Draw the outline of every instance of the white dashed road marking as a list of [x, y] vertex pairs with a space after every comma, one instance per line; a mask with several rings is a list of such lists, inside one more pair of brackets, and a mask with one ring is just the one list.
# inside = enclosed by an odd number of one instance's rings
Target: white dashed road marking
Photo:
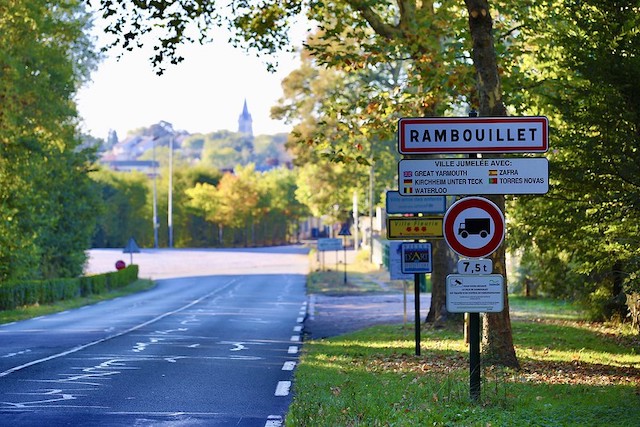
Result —
[[275, 396], [288, 396], [290, 391], [291, 385], [291, 381], [279, 381], [276, 388], [275, 392]]
[[296, 363], [295, 361], [286, 361], [283, 365], [282, 370], [287, 371], [291, 371], [295, 369]]
[[274, 415], [270, 415], [269, 417], [268, 415], [267, 421], [265, 425], [265, 427], [281, 427], [283, 424], [283, 420], [281, 416]]

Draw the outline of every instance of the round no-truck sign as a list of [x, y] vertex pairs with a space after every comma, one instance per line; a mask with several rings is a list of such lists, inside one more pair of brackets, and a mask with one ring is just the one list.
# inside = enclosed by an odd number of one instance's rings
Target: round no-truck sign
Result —
[[499, 208], [492, 201], [479, 197], [467, 197], [456, 202], [449, 208], [444, 217], [443, 224], [443, 237], [451, 249], [463, 257], [478, 258], [485, 257], [496, 251], [504, 239], [505, 231], [505, 222], [503, 214]]

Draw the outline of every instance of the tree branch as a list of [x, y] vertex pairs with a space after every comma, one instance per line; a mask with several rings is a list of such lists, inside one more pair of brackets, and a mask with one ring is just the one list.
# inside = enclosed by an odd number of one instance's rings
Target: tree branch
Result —
[[[361, 13], [363, 17], [377, 34], [387, 39], [395, 39], [400, 38], [403, 34], [400, 25], [396, 26], [385, 23], [380, 17], [365, 1], [359, 0], [348, 0], [348, 2], [353, 8]], [[402, 0], [399, 4], [401, 12], [400, 24], [402, 24], [405, 20], [404, 16], [406, 16], [403, 9], [413, 2], [408, 0]]]

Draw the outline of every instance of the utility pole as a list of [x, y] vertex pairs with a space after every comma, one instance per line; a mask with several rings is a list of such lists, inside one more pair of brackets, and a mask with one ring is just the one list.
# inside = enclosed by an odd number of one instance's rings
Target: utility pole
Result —
[[154, 248], [158, 249], [158, 227], [157, 200], [157, 186], [156, 182], [157, 178], [156, 148], [156, 137], [153, 140], [152, 154], [153, 168], [153, 220], [154, 242]]
[[172, 129], [171, 131], [169, 143], [169, 168], [168, 201], [168, 247], [173, 249], [173, 230], [172, 211], [172, 207], [173, 167], [173, 156], [174, 134]]

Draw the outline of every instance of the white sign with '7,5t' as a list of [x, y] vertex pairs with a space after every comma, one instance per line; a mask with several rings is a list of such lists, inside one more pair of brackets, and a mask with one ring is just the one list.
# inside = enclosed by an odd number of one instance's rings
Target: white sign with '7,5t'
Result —
[[480, 258], [478, 259], [460, 259], [457, 263], [457, 270], [459, 274], [491, 274], [493, 269], [493, 264], [491, 259]]

